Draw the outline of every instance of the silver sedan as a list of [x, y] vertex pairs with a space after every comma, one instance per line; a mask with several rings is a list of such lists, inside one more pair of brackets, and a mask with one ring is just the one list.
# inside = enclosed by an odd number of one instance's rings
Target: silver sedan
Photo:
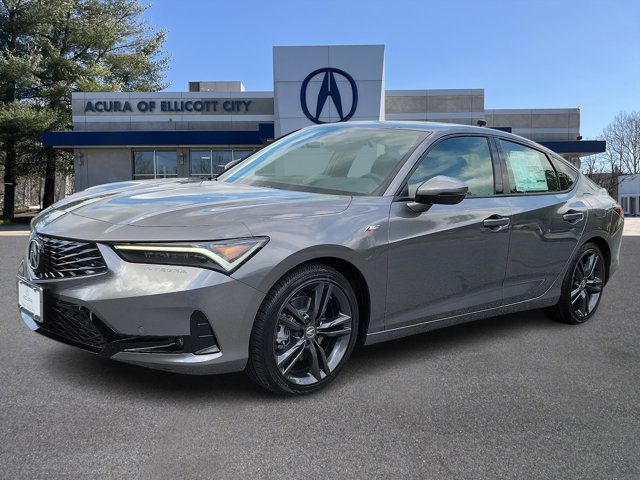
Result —
[[566, 161], [540, 145], [517, 136], [485, 128], [432, 123], [354, 122], [307, 127], [268, 146], [213, 179], [134, 181], [93, 187], [64, 199], [33, 219], [31, 239], [18, 273], [19, 308], [23, 321], [33, 330], [57, 340], [120, 361], [183, 373], [204, 374], [245, 370], [256, 383], [275, 393], [300, 394], [312, 392], [330, 383], [346, 363], [356, 344], [370, 344], [507, 312], [543, 308], [552, 319], [576, 325], [594, 316], [607, 282], [618, 266], [623, 221], [621, 206]]

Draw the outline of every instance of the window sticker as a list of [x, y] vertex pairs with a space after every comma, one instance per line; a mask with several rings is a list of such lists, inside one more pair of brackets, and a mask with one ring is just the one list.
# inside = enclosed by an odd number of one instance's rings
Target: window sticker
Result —
[[510, 151], [508, 154], [509, 162], [513, 175], [517, 192], [548, 191], [548, 186], [544, 166], [540, 155], [533, 151]]

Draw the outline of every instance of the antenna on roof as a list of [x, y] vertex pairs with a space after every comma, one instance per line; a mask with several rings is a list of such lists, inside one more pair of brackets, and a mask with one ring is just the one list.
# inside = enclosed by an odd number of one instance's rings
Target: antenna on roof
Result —
[[484, 120], [477, 120], [477, 125], [481, 127], [482, 127], [486, 126], [487, 122]]

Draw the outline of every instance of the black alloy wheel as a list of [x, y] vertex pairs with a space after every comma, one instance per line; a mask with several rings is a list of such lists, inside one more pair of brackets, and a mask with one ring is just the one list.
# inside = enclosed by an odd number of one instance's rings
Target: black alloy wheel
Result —
[[606, 276], [606, 270], [604, 258], [601, 251], [595, 244], [586, 243], [578, 252], [563, 282], [561, 297], [556, 305], [545, 309], [545, 313], [552, 319], [563, 323], [574, 324], [584, 323], [596, 312], [602, 297]]
[[298, 268], [279, 280], [266, 297], [255, 321], [250, 343], [250, 358], [246, 371], [258, 384], [275, 393], [294, 394], [308, 393], [316, 390], [332, 380], [350, 355], [356, 341], [358, 320], [358, 306], [353, 289], [347, 279], [333, 268], [319, 264], [310, 264]]

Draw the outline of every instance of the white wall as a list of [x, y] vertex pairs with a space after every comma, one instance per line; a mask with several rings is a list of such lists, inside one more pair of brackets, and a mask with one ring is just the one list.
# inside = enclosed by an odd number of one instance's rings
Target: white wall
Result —
[[640, 214], [640, 174], [634, 175], [620, 175], [618, 181], [618, 201], [623, 208], [626, 215], [636, 215]]

